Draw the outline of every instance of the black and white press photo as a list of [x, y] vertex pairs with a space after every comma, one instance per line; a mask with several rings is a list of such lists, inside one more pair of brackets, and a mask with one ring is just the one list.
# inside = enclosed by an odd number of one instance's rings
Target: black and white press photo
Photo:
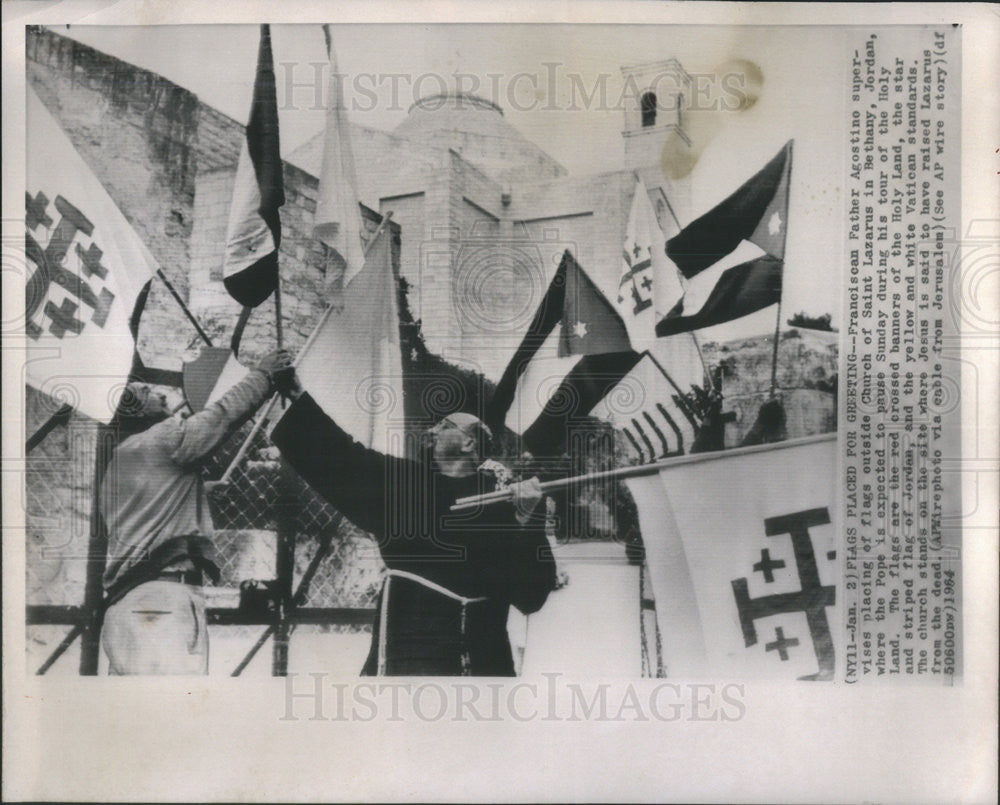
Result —
[[[968, 50], [997, 26], [973, 9], [946, 21], [924, 14], [806, 20], [795, 5], [753, 8], [745, 19], [670, 17], [674, 4], [608, 4], [588, 23], [566, 17], [377, 17], [334, 4], [222, 15], [65, 19], [53, 11], [5, 20], [5, 41], [15, 42], [16, 99], [21, 152], [5, 147], [4, 167], [23, 163], [24, 198], [5, 195], [4, 280], [24, 303], [4, 304], [4, 389], [20, 401], [5, 433], [4, 584], [21, 598], [5, 607], [5, 667], [33, 691], [21, 708], [70, 690], [137, 711], [202, 703], [254, 741], [325, 741], [384, 728], [452, 734], [471, 753], [499, 729], [651, 736], [648, 752], [694, 753], [693, 735], [724, 756], [752, 729], [803, 753], [806, 723], [867, 736], [818, 765], [834, 780], [825, 791], [755, 778], [742, 794], [728, 771], [672, 783], [679, 766], [654, 764], [620, 787], [583, 768], [543, 789], [528, 776], [509, 789], [371, 774], [337, 789], [299, 779], [282, 789], [263, 744], [243, 761], [264, 764], [241, 784], [219, 768], [159, 796], [132, 777], [117, 797], [469, 798], [906, 800], [914, 792], [976, 802], [989, 787], [987, 722], [962, 738], [967, 788], [876, 776], [877, 753], [849, 762], [896, 703], [959, 697], [941, 724], [962, 719], [996, 629], [981, 562], [995, 540], [995, 421], [981, 412], [995, 396], [996, 200], [969, 201], [990, 175], [967, 170], [983, 109], [996, 109], [995, 91], [966, 92], [988, 49]], [[75, 790], [33, 777], [21, 796], [96, 795], [96, 779]], [[825, 722], [854, 707], [861, 721]]]

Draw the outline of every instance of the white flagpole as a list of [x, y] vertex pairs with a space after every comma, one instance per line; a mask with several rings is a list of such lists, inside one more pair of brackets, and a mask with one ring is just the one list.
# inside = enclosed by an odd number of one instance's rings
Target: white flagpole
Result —
[[[540, 486], [542, 492], [547, 493], [585, 482], [602, 481], [614, 481], [654, 474], [665, 468], [724, 457], [728, 458], [776, 449], [782, 449], [836, 438], [836, 433], [824, 433], [781, 442], [742, 447], [724, 451], [714, 451], [671, 457], [645, 464], [621, 467], [543, 482]], [[508, 488], [482, 494], [460, 498], [449, 508], [453, 512], [461, 512], [501, 502], [512, 500], [514, 496], [512, 489]]]
[[[252, 442], [272, 412], [277, 401], [281, 395], [274, 394], [263, 414], [259, 416], [249, 434], [242, 444], [240, 449], [220, 479], [213, 486], [224, 484], [228, 483], [236, 467], [244, 458]], [[330, 304], [325, 309], [319, 320], [293, 361], [293, 367], [297, 367], [301, 359], [313, 344], [325, 323], [334, 309], [334, 305]], [[365, 257], [370, 252], [393, 216], [390, 210], [384, 216], [365, 250]]]

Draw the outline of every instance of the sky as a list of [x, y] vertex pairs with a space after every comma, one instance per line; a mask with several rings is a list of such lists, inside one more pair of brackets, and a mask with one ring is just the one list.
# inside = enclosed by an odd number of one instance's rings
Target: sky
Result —
[[[621, 66], [678, 58], [688, 73], [711, 80], [737, 59], [759, 67], [756, 104], [742, 112], [721, 114], [696, 145], [703, 149], [690, 177], [692, 217], [704, 213], [762, 167], [790, 138], [795, 140], [785, 266], [783, 320], [801, 309], [811, 315], [832, 314], [836, 327], [840, 319], [840, 279], [843, 260], [841, 191], [843, 170], [845, 36], [843, 29], [799, 27], [740, 28], [716, 26], [383, 24], [334, 26], [333, 34], [340, 72], [344, 74], [349, 118], [362, 125], [389, 131], [403, 120], [412, 101], [460, 85], [501, 104], [508, 121], [575, 175], [620, 170], [624, 165]], [[170, 79], [236, 120], [247, 121], [260, 31], [256, 25], [131, 26], [73, 26], [53, 26], [53, 30]], [[282, 148], [285, 156], [323, 128], [321, 67], [327, 62], [323, 34], [319, 25], [272, 25], [272, 35], [280, 105]], [[703, 332], [704, 339], [723, 339], [773, 331], [774, 308]]]

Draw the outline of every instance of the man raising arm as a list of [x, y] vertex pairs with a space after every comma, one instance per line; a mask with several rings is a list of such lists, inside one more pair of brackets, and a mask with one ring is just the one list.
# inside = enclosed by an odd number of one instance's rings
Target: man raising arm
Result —
[[212, 540], [212, 526], [199, 469], [228, 435], [246, 421], [272, 393], [274, 376], [291, 365], [291, 356], [283, 350], [266, 355], [247, 376], [204, 410], [185, 419], [169, 415], [163, 395], [152, 393], [147, 385], [132, 384], [127, 388], [117, 421], [124, 435], [102, 480], [99, 505], [109, 536], [108, 561], [104, 578], [106, 602], [102, 640], [112, 674], [206, 674], [208, 669], [208, 647], [204, 600], [201, 589], [206, 575], [215, 582], [219, 576]]
[[417, 461], [385, 455], [359, 444], [320, 409], [290, 370], [279, 378], [279, 387], [294, 401], [271, 435], [286, 459], [313, 488], [354, 523], [373, 534], [388, 570], [379, 598], [371, 648], [363, 673], [398, 675], [514, 675], [514, 666], [506, 625], [511, 604], [526, 614], [539, 610], [555, 584], [555, 565], [544, 528], [544, 515], [536, 510], [542, 495], [536, 479], [522, 483], [514, 492], [519, 505], [502, 503], [470, 513], [452, 514], [449, 509], [457, 498], [488, 491], [489, 482], [479, 470], [492, 434], [478, 418], [462, 412], [449, 415], [427, 432], [422, 454]]

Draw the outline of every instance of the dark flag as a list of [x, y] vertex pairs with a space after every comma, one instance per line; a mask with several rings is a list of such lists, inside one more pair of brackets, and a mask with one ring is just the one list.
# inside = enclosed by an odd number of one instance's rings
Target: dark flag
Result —
[[630, 351], [583, 356], [562, 379], [540, 412], [522, 433], [522, 442], [525, 448], [537, 456], [554, 456], [566, 450], [568, 440], [574, 425], [590, 415], [591, 411], [610, 393], [639, 361], [643, 355]]
[[[656, 326], [656, 336], [667, 336], [720, 324], [749, 314], [780, 301], [785, 247], [792, 146], [790, 142], [761, 170], [724, 201], [686, 227], [667, 242], [666, 253], [687, 280], [685, 295]], [[748, 242], [757, 255], [721, 272], [708, 287], [697, 288], [700, 274], [727, 259]]]
[[569, 424], [586, 416], [637, 362], [640, 356], [632, 348], [624, 321], [567, 250], [520, 345], [508, 365], [487, 407], [486, 420], [495, 430], [504, 424], [522, 435], [524, 447], [537, 455], [554, 455], [563, 449]]
[[230, 295], [244, 306], [255, 307], [267, 299], [278, 285], [278, 249], [281, 237], [279, 209], [284, 203], [283, 175], [279, 144], [279, 135], [275, 80], [269, 26], [262, 25], [257, 69], [250, 117], [246, 129], [246, 138], [239, 159], [227, 234], [226, 252], [223, 273], [225, 286]]

